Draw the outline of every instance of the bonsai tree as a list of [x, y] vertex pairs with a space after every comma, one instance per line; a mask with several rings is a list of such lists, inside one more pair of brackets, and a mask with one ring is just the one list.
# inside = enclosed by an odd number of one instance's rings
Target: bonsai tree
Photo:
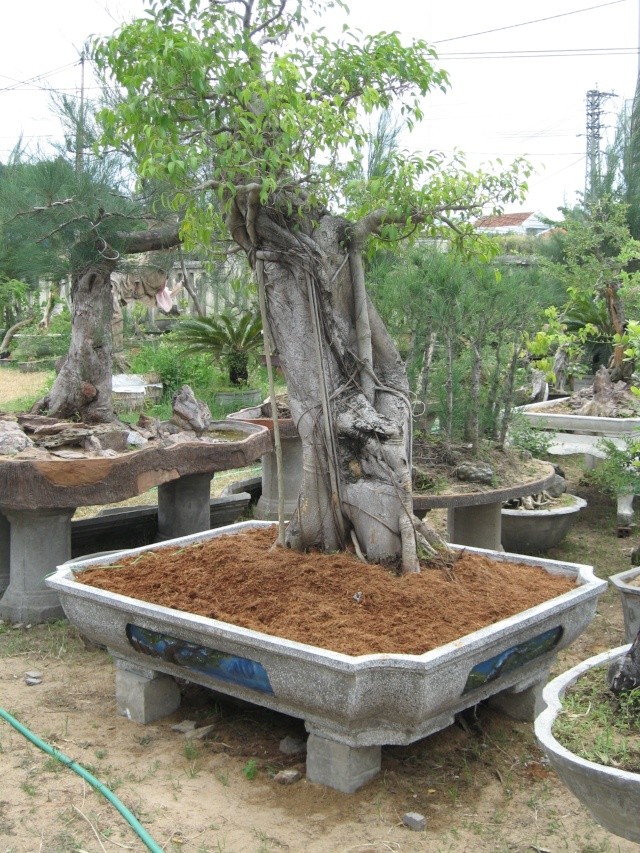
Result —
[[[148, 14], [95, 46], [94, 57], [123, 90], [123, 102], [101, 115], [107, 143], [133, 147], [142, 180], [172, 180], [176, 187], [175, 205], [182, 217], [181, 236], [189, 247], [226, 232], [248, 259], [257, 281], [264, 328], [271, 352], [276, 348], [286, 378], [291, 412], [303, 444], [304, 469], [299, 508], [286, 529], [286, 544], [295, 548], [342, 549], [353, 543], [369, 561], [397, 561], [405, 571], [417, 571], [419, 547], [411, 495], [411, 407], [405, 364], [366, 292], [364, 256], [369, 246], [418, 234], [460, 242], [473, 231], [471, 221], [487, 207], [521, 200], [526, 169], [520, 162], [501, 173], [468, 173], [460, 162], [446, 169], [443, 156], [433, 152], [424, 157], [398, 151], [383, 179], [372, 178], [351, 207], [332, 212], [346, 198], [337, 166], [348, 156], [358, 160], [366, 137], [360, 123], [361, 116], [396, 105], [409, 127], [422, 117], [422, 100], [433, 87], [446, 88], [448, 75], [434, 67], [435, 51], [422, 40], [405, 46], [395, 33], [362, 38], [347, 31], [333, 43], [320, 28], [306, 28], [302, 5], [284, 0], [250, 0], [185, 4], [177, 0], [150, 3]], [[334, 3], [309, 1], [305, 10], [325, 15]]]
[[202, 317], [182, 320], [172, 335], [173, 340], [182, 345], [184, 354], [194, 354], [203, 353], [223, 363], [227, 370], [229, 385], [240, 386], [247, 383], [250, 356], [263, 348], [262, 325], [260, 314], [256, 312], [244, 311], [235, 316], [227, 311], [216, 317]]
[[180, 244], [176, 215], [151, 215], [147, 203], [131, 197], [123, 187], [116, 164], [108, 156], [86, 164], [80, 172], [62, 156], [33, 162], [15, 160], [0, 173], [0, 212], [2, 216], [1, 237], [14, 270], [24, 281], [36, 281], [41, 278], [56, 281], [71, 279], [72, 322], [70, 347], [50, 392], [34, 408], [60, 418], [74, 418], [90, 424], [116, 419], [111, 400], [112, 368], [112, 301], [111, 276], [125, 255], [174, 247]]
[[566, 287], [567, 299], [560, 312], [560, 326], [557, 342], [560, 348], [575, 349], [575, 344], [592, 349], [607, 342], [613, 347], [612, 380], [630, 379], [624, 367], [624, 337], [628, 325], [625, 310], [625, 295], [637, 287], [638, 272], [632, 271], [640, 257], [640, 243], [631, 237], [627, 221], [627, 206], [608, 197], [602, 197], [572, 211], [566, 211], [562, 231], [555, 239], [555, 251], [560, 250], [560, 256], [546, 263], [546, 269]]
[[372, 297], [388, 321], [389, 329], [404, 351], [411, 381], [417, 400], [425, 405], [431, 415], [437, 414], [442, 442], [448, 449], [454, 440], [470, 443], [474, 454], [478, 453], [482, 441], [489, 439], [503, 448], [514, 404], [515, 382], [522, 373], [524, 339], [539, 325], [545, 305], [554, 297], [549, 280], [541, 275], [538, 264], [513, 265], [469, 259], [454, 251], [444, 252], [436, 248], [420, 246], [393, 258], [383, 258], [371, 265]]

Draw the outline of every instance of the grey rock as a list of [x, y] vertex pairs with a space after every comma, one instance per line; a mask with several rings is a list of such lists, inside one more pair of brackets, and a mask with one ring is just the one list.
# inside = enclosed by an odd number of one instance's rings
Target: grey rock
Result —
[[293, 784], [301, 779], [301, 772], [291, 769], [281, 771], [274, 776], [274, 781], [282, 785], [289, 785]]
[[181, 733], [190, 733], [194, 731], [196, 727], [196, 722], [191, 720], [184, 720], [176, 724], [171, 727], [172, 731], [175, 731]]
[[280, 741], [279, 748], [280, 752], [286, 755], [293, 755], [302, 753], [306, 751], [306, 742], [297, 738], [291, 736], [287, 736]]
[[198, 434], [209, 429], [213, 421], [211, 413], [206, 404], [197, 400], [191, 388], [187, 385], [183, 385], [179, 392], [174, 395], [172, 403], [173, 414], [171, 420], [175, 424], [184, 429], [191, 429]]
[[468, 462], [460, 465], [455, 469], [455, 474], [458, 479], [464, 481], [491, 484], [494, 476], [494, 472], [490, 465], [479, 463], [472, 463]]
[[185, 737], [189, 737], [193, 739], [205, 740], [209, 738], [214, 732], [216, 727], [213, 725], [208, 725], [196, 728], [192, 731], [188, 733], [185, 733]]
[[552, 482], [545, 490], [550, 497], [555, 498], [559, 497], [567, 491], [567, 483], [564, 478], [556, 474]]
[[404, 813], [402, 820], [403, 825], [413, 831], [425, 831], [426, 827], [426, 818], [421, 814], [414, 812]]
[[19, 425], [12, 421], [0, 421], [0, 455], [10, 456], [14, 456], [23, 450], [34, 445], [33, 441], [24, 433]]

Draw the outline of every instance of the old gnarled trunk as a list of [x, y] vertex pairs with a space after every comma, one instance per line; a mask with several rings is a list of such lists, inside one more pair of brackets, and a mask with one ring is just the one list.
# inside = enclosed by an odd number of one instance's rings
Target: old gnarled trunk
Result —
[[35, 404], [34, 410], [45, 410], [52, 416], [62, 418], [78, 418], [85, 423], [100, 423], [115, 419], [111, 397], [112, 385], [112, 303], [110, 278], [111, 268], [107, 263], [88, 267], [77, 274], [72, 284], [72, 327], [70, 348], [53, 385], [46, 397]]
[[[263, 279], [270, 332], [286, 377], [291, 411], [303, 444], [303, 470], [299, 506], [287, 529], [287, 544], [298, 549], [316, 546], [326, 551], [342, 548], [354, 538], [369, 561], [397, 560], [401, 555], [405, 570], [417, 570], [411, 491], [411, 415], [406, 374], [400, 356], [372, 304], [354, 289], [353, 270], [358, 261], [349, 252], [349, 222], [323, 212], [309, 229], [294, 231], [273, 220], [261, 207], [247, 229], [247, 210], [239, 194], [230, 227]], [[364, 324], [358, 322], [357, 311], [366, 311], [367, 341], [357, 340]]]

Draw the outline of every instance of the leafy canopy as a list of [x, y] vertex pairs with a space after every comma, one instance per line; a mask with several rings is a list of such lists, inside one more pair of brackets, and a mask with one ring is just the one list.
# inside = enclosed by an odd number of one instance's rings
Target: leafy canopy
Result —
[[[422, 118], [422, 99], [431, 89], [448, 87], [447, 73], [434, 67], [435, 51], [423, 39], [404, 46], [395, 32], [364, 37], [345, 26], [341, 37], [333, 41], [303, 14], [328, 15], [341, 1], [297, 2], [290, 0], [154, 0], [145, 17], [123, 27], [115, 36], [94, 45], [94, 58], [125, 92], [122, 103], [101, 113], [106, 142], [135, 150], [142, 180], [169, 181], [184, 191], [171, 201], [184, 215], [182, 236], [189, 245], [207, 241], [219, 229], [239, 187], [259, 187], [260, 204], [283, 205], [288, 217], [299, 203], [309, 212], [346, 199], [342, 163], [359, 158], [367, 142], [363, 119], [374, 112], [394, 107], [409, 129]], [[356, 220], [382, 207], [386, 212], [375, 231], [383, 237], [394, 239], [418, 223], [435, 234], [452, 214], [458, 221], [477, 215], [488, 200], [519, 201], [527, 168], [519, 161], [499, 175], [466, 172], [461, 161], [445, 172], [442, 154], [412, 155], [397, 151], [385, 176], [372, 176], [355, 209], [344, 211]]]

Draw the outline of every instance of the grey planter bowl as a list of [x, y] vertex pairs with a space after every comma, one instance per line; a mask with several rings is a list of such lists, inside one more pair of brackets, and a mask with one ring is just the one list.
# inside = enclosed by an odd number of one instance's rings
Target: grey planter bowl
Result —
[[586, 501], [579, 497], [571, 495], [573, 501], [572, 505], [534, 510], [502, 509], [502, 544], [506, 551], [520, 554], [541, 553], [560, 543], [573, 525], [580, 511], [587, 506]]
[[625, 642], [632, 643], [640, 629], [640, 586], [633, 586], [629, 584], [629, 581], [640, 576], [640, 566], [627, 571], [610, 576], [609, 581], [619, 592], [621, 600], [624, 619], [625, 633]]
[[582, 674], [595, 667], [602, 667], [603, 680], [609, 665], [628, 651], [628, 644], [588, 659], [548, 683], [543, 691], [543, 699], [548, 707], [535, 719], [535, 733], [539, 743], [557, 774], [574, 795], [583, 803], [598, 823], [610, 832], [640, 844], [640, 774], [607, 767], [584, 759], [569, 751], [556, 740], [551, 731], [556, 718], [562, 709], [562, 699], [565, 693]]
[[[116, 701], [120, 713], [144, 724], [176, 711], [181, 697], [171, 675], [305, 720], [308, 733], [307, 778], [345, 792], [353, 792], [380, 771], [381, 744], [407, 744], [450, 725], [458, 712], [490, 697], [503, 710], [520, 719], [532, 719], [539, 707], [541, 690], [557, 652], [571, 643], [589, 625], [606, 582], [595, 577], [590, 566], [523, 557], [520, 561], [574, 578], [576, 585], [569, 592], [421, 655], [393, 654], [346, 655], [145, 602], [79, 583], [74, 577], [91, 563], [109, 564], [129, 554], [187, 544], [252, 527], [274, 526], [268, 522], [246, 522], [94, 560], [65, 563], [45, 583], [57, 592], [67, 617], [89, 640], [107, 647], [117, 662]], [[476, 549], [500, 561], [510, 558], [502, 553]]]

